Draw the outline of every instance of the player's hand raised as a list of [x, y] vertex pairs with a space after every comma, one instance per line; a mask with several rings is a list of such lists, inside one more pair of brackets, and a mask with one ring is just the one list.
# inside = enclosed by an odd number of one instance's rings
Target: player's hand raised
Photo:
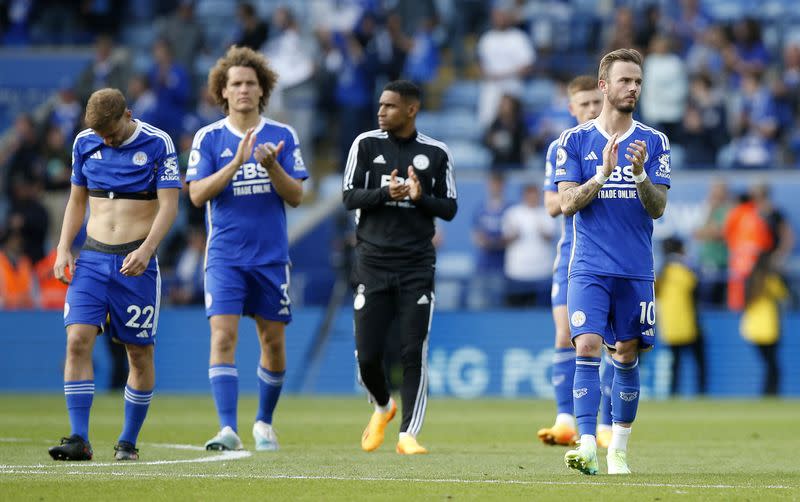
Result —
[[284, 146], [284, 141], [282, 140], [276, 145], [269, 143], [261, 144], [255, 147], [254, 157], [263, 167], [270, 168], [276, 163], [278, 157]]
[[401, 200], [405, 198], [409, 195], [410, 191], [409, 186], [402, 182], [397, 178], [398, 171], [399, 170], [395, 169], [391, 172], [391, 176], [389, 186], [389, 194], [391, 199], [397, 201]]
[[422, 194], [422, 190], [421, 185], [417, 176], [412, 166], [408, 166], [407, 172], [408, 176], [409, 198], [413, 201], [417, 201], [421, 198]]
[[67, 270], [69, 271], [69, 275], [74, 274], [75, 266], [75, 259], [70, 250], [66, 249], [67, 250], [57, 250], [56, 260], [54, 264], [53, 272], [56, 279], [66, 284], [70, 284], [70, 278], [68, 277]]
[[609, 178], [617, 165], [618, 161], [618, 149], [619, 145], [617, 143], [618, 133], [614, 133], [608, 141], [607, 144], [603, 150], [603, 175]]
[[629, 144], [627, 148], [627, 153], [625, 154], [625, 158], [632, 163], [632, 175], [639, 175], [643, 172], [643, 168], [647, 153], [646, 144], [643, 140], [637, 140], [634, 142]]
[[245, 135], [239, 143], [236, 154], [233, 161], [237, 167], [243, 164], [251, 157], [253, 150], [256, 138], [254, 134], [254, 128], [250, 128], [246, 131]]

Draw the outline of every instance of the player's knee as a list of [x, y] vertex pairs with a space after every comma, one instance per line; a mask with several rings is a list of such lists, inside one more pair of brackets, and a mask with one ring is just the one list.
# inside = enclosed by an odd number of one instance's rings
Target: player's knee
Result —
[[212, 330], [211, 337], [211, 350], [213, 354], [226, 354], [235, 351], [237, 338], [235, 333], [231, 331], [218, 329], [220, 330]]
[[632, 341], [619, 342], [615, 343], [616, 351], [613, 356], [615, 360], [626, 364], [634, 362], [638, 356], [638, 340], [630, 340]]
[[128, 345], [127, 348], [129, 362], [132, 369], [140, 371], [144, 371], [153, 366], [153, 345], [142, 346]]
[[68, 357], [85, 357], [90, 355], [93, 347], [93, 340], [96, 335], [85, 332], [75, 332], [73, 333], [69, 333], [67, 339], [67, 353]]
[[275, 333], [271, 334], [267, 334], [261, 335], [262, 347], [268, 352], [272, 354], [282, 353], [285, 349], [285, 336], [281, 333]]
[[575, 337], [573, 341], [576, 351], [576, 355], [582, 357], [599, 357], [602, 349], [602, 339], [599, 335], [583, 334]]

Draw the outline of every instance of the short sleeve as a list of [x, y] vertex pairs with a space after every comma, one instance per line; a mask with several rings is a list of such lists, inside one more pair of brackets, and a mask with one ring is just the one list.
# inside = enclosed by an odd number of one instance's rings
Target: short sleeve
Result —
[[216, 172], [216, 167], [213, 160], [214, 156], [211, 150], [211, 142], [208, 135], [205, 130], [201, 129], [195, 135], [188, 161], [186, 176], [186, 181], [189, 182], [205, 178]]
[[298, 179], [306, 179], [309, 177], [307, 168], [303, 159], [297, 134], [291, 127], [287, 127], [288, 135], [283, 139], [284, 145], [279, 157], [279, 162], [285, 171], [292, 177]]
[[669, 142], [665, 134], [658, 132], [653, 137], [651, 143], [652, 151], [649, 157], [648, 164], [646, 170], [651, 179], [652, 183], [665, 185], [669, 187], [671, 183], [670, 179], [671, 171], [670, 161], [671, 161]]
[[583, 181], [582, 177], [581, 160], [578, 151], [578, 139], [576, 134], [568, 134], [564, 133], [559, 141], [555, 156], [555, 163], [554, 182], [557, 184], [564, 181], [582, 183]]
[[73, 145], [72, 154], [72, 166], [71, 183], [80, 186], [87, 186], [87, 180], [82, 171], [83, 165], [83, 158], [81, 154], [78, 140], [77, 137]]
[[179, 172], [177, 154], [171, 138], [167, 137], [164, 140], [164, 149], [162, 154], [158, 159], [157, 163], [156, 184], [157, 189], [174, 188], [181, 188], [182, 186]]
[[543, 190], [547, 191], [558, 192], [557, 184], [555, 182], [555, 171], [554, 167], [556, 162], [556, 156], [558, 148], [558, 141], [553, 141], [548, 148], [545, 159], [545, 176], [543, 184]]

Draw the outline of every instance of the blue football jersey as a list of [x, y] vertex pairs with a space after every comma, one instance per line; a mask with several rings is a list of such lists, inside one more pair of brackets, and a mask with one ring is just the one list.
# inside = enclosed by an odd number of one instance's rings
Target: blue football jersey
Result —
[[[206, 267], [216, 264], [243, 266], [274, 264], [285, 264], [289, 262], [287, 228], [284, 201], [273, 189], [266, 169], [252, 156], [240, 167], [227, 187], [215, 197], [206, 203], [206, 224], [208, 237]], [[195, 135], [189, 159], [186, 182], [202, 179], [218, 171], [231, 161], [244, 134], [235, 129], [226, 117], [201, 129]], [[296, 131], [289, 126], [263, 117], [255, 130], [256, 144], [285, 142], [277, 161], [290, 176], [297, 179], [306, 179], [308, 175], [302, 156]]]
[[[561, 235], [557, 245], [556, 256], [554, 264], [554, 273], [558, 273], [561, 270], [566, 273], [569, 263], [570, 252], [573, 240], [573, 216], [562, 215]], [[545, 172], [545, 179], [543, 185], [544, 191], [550, 191], [557, 192], [558, 188], [555, 179], [555, 171], [556, 157], [558, 149], [558, 138], [549, 145], [546, 155]]]
[[[632, 167], [624, 156], [630, 143], [640, 139], [646, 143], [647, 153], [644, 168], [652, 183], [670, 186], [670, 146], [666, 135], [635, 120], [630, 129], [619, 137], [618, 162], [624, 165], [617, 165], [595, 199], [575, 215], [573, 221], [574, 239], [571, 251], [569, 276], [585, 273], [641, 279], [654, 280], [654, 269], [652, 243], [653, 221], [639, 200], [632, 172]], [[575, 182], [582, 184], [602, 170], [602, 152], [611, 136], [593, 120], [564, 132], [560, 137], [555, 167], [555, 182]]]
[[111, 147], [104, 144], [103, 139], [91, 129], [84, 130], [77, 135], [73, 143], [71, 183], [93, 189], [124, 193], [137, 192], [154, 192], [158, 189], [167, 188], [181, 188], [182, 184], [179, 175], [176, 151], [171, 138], [164, 132], [144, 122], [136, 120], [137, 127], [131, 137], [117, 147]]

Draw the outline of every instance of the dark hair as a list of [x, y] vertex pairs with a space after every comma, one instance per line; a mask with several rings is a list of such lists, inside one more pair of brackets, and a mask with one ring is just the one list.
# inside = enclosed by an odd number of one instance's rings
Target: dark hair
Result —
[[662, 249], [664, 254], [678, 254], [684, 252], [684, 244], [681, 238], [677, 236], [671, 236], [666, 238], [662, 242]]
[[226, 87], [228, 76], [227, 72], [232, 67], [236, 66], [252, 68], [255, 72], [263, 94], [259, 100], [259, 113], [263, 112], [278, 79], [278, 75], [272, 70], [263, 54], [256, 52], [249, 48], [231, 46], [223, 57], [217, 60], [216, 64], [208, 74], [208, 91], [218, 105], [222, 107], [224, 112], [228, 115], [228, 101], [222, 95], [222, 90]]
[[406, 99], [410, 98], [419, 101], [421, 100], [421, 89], [415, 84], [408, 80], [397, 80], [387, 83], [382, 90], [398, 93], [402, 98]]

